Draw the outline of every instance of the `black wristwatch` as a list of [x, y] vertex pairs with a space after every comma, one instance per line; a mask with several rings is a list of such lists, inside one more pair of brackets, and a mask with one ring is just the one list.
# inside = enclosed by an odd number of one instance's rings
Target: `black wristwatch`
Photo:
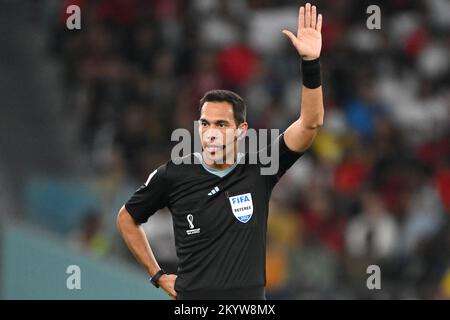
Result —
[[151, 276], [150, 282], [157, 288], [159, 288], [159, 284], [158, 283], [159, 280], [162, 275], [166, 274], [166, 272], [162, 269], [160, 269], [152, 278]]

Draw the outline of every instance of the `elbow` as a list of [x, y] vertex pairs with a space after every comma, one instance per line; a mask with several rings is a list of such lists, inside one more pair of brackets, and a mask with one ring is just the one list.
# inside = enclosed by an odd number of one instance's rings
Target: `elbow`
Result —
[[320, 129], [323, 125], [323, 119], [322, 119], [319, 121], [313, 122], [310, 127], [313, 129]]
[[308, 122], [303, 124], [303, 125], [306, 129], [315, 130], [319, 130], [323, 125], [323, 118], [313, 121], [308, 121]]
[[323, 110], [316, 118], [313, 122], [313, 127], [316, 129], [320, 129], [324, 124], [324, 115]]
[[300, 122], [304, 128], [312, 130], [317, 130], [321, 128], [324, 124], [324, 113], [322, 112], [318, 112], [318, 113], [312, 116], [302, 117], [300, 117]]

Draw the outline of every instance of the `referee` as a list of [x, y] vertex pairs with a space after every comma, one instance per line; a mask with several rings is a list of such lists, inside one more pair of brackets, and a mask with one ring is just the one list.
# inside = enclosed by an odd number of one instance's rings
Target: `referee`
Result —
[[[272, 175], [261, 175], [262, 164], [249, 164], [248, 153], [239, 158], [237, 151], [238, 140], [245, 135], [248, 128], [246, 120], [246, 107], [241, 97], [228, 90], [214, 90], [206, 93], [200, 102], [199, 130], [202, 152], [188, 155], [192, 164], [176, 164], [169, 160], [150, 174], [145, 184], [137, 190], [120, 210], [117, 219], [117, 226], [128, 247], [147, 271], [154, 285], [163, 289], [171, 298], [180, 300], [207, 299], [265, 299], [265, 262], [268, 207], [272, 190], [278, 181], [312, 143], [323, 122], [324, 114], [319, 59], [321, 48], [321, 36], [322, 16], [316, 14], [316, 7], [307, 3], [299, 12], [297, 36], [286, 30], [282, 32], [288, 36], [302, 58], [302, 85], [300, 116], [268, 148], [278, 148], [278, 171]], [[178, 261], [178, 275], [167, 274], [161, 269], [152, 252], [150, 245], [140, 224], [145, 223], [151, 215], [163, 207], [168, 207], [172, 215]], [[234, 161], [223, 161], [230, 158]]]

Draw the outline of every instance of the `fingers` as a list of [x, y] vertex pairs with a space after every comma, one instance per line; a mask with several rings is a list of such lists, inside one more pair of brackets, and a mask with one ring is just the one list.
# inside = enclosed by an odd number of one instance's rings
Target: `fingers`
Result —
[[321, 32], [322, 26], [322, 16], [323, 15], [319, 14], [317, 20], [316, 30], [319, 32]]
[[321, 31], [322, 23], [322, 16], [321, 14], [317, 15], [317, 7], [308, 3], [303, 7], [302, 5], [299, 10], [298, 27], [298, 32], [300, 32], [300, 29], [305, 28], [312, 28], [318, 30], [319, 32]]
[[311, 28], [321, 32], [322, 26], [322, 14], [317, 14], [317, 10], [316, 6], [307, 3], [304, 8], [302, 5], [299, 9], [298, 25], [297, 36], [296, 36], [291, 32], [287, 30], [282, 31], [285, 35], [289, 37], [294, 46], [298, 43], [301, 31], [301, 29], [307, 28]]
[[287, 30], [283, 30], [282, 32], [287, 36], [288, 36], [292, 43], [294, 44], [297, 39], [295, 35], [291, 32]]
[[173, 289], [172, 288], [169, 292], [169, 296], [173, 299], [176, 299], [177, 295], [177, 292]]
[[316, 27], [316, 21], [317, 11], [316, 6], [313, 5], [311, 8], [311, 28], [315, 29]]
[[173, 299], [176, 299], [177, 295], [177, 293], [174, 288], [174, 285], [171, 285], [167, 288], [163, 288], [169, 296], [170, 297]]
[[307, 28], [311, 27], [311, 4], [309, 3], [307, 3], [305, 7], [305, 27]]
[[305, 27], [305, 9], [302, 5], [299, 10], [298, 27], [298, 32], [303, 28]]

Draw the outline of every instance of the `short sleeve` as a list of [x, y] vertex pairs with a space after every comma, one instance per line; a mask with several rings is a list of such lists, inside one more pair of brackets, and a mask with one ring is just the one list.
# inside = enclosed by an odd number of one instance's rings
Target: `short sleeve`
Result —
[[169, 185], [167, 177], [167, 165], [164, 164], [150, 174], [145, 184], [138, 188], [125, 204], [125, 207], [130, 214], [137, 223], [145, 223], [155, 212], [164, 207], [167, 206], [168, 201], [167, 197], [170, 185]]
[[[273, 160], [278, 160], [277, 163], [270, 163], [270, 167], [274, 169], [272, 171], [268, 176], [269, 183], [273, 186], [277, 183], [286, 172], [304, 153], [302, 152], [296, 152], [289, 149], [285, 142], [284, 137], [284, 133], [282, 133], [272, 144], [267, 147], [270, 151], [270, 156], [276, 158]], [[278, 154], [276, 151], [278, 148]], [[269, 167], [268, 165], [265, 167]]]

